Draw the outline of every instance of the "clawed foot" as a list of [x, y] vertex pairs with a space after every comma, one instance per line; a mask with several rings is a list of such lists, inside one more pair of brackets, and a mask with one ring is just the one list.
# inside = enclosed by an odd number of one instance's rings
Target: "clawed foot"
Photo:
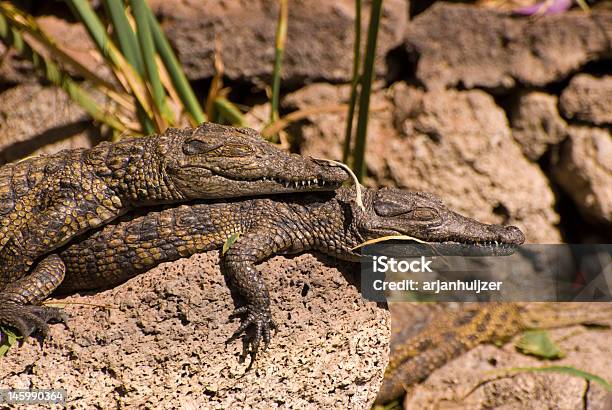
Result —
[[1, 324], [16, 328], [24, 339], [36, 332], [40, 332], [43, 338], [48, 334], [48, 323], [63, 323], [66, 327], [67, 318], [62, 309], [51, 307], [32, 305], [20, 305], [9, 302], [0, 302], [0, 322]]
[[264, 343], [264, 350], [268, 346], [271, 339], [271, 331], [277, 329], [277, 325], [272, 318], [269, 309], [265, 308], [258, 308], [251, 306], [245, 306], [235, 310], [230, 316], [230, 318], [246, 315], [238, 329], [234, 333], [228, 340], [228, 343], [236, 339], [251, 326], [253, 327], [253, 335], [249, 337], [248, 343], [252, 346], [250, 353], [254, 361], [262, 340]]

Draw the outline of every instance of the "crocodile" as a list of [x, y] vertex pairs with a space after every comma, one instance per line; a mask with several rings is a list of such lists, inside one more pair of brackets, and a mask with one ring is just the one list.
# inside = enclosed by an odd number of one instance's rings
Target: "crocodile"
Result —
[[244, 300], [244, 304], [230, 315], [243, 317], [233, 337], [238, 337], [248, 329], [252, 330], [245, 342], [254, 358], [262, 341], [266, 345], [270, 342], [271, 332], [276, 326], [270, 311], [270, 297], [264, 280], [258, 272], [256, 264], [275, 254], [289, 254], [312, 250], [322, 252], [343, 260], [359, 261], [360, 255], [354, 248], [365, 241], [387, 235], [405, 234], [422, 241], [439, 242], [481, 243], [483, 248], [493, 251], [499, 248], [521, 244], [525, 238], [517, 227], [484, 224], [451, 211], [435, 195], [391, 189], [374, 190], [362, 188], [363, 205], [355, 201], [355, 187], [342, 187], [334, 192], [211, 202], [197, 202], [119, 219], [69, 244], [50, 259], [45, 275], [34, 281], [11, 283], [0, 294], [8, 293], [23, 305], [38, 306], [51, 292], [66, 293], [112, 287], [163, 262], [171, 261], [200, 252], [221, 248], [229, 237], [240, 235], [236, 242], [222, 255], [221, 262], [232, 286]]
[[134, 208], [184, 202], [195, 199], [209, 199], [336, 189], [349, 176], [340, 168], [331, 166], [326, 162], [287, 153], [263, 140], [255, 130], [206, 123], [196, 128], [169, 129], [162, 134], [138, 138], [128, 138], [115, 143], [106, 142], [90, 149], [65, 150], [53, 155], [31, 158], [0, 168], [0, 280], [0, 289], [6, 288], [0, 297], [0, 322], [17, 328], [25, 337], [38, 328], [45, 332], [47, 320], [63, 320], [58, 310], [25, 304], [24, 299], [37, 298], [37, 294], [16, 296], [6, 289], [28, 289], [33, 282], [40, 287], [53, 286], [46, 272], [56, 270], [58, 262], [53, 252], [75, 237], [105, 224]]

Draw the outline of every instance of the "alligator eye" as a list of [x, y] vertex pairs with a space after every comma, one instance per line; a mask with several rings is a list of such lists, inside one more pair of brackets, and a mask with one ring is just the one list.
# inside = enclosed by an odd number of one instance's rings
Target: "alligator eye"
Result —
[[193, 155], [207, 153], [216, 149], [217, 149], [223, 145], [223, 143], [218, 141], [212, 140], [204, 140], [195, 138], [190, 140], [186, 141], [183, 146], [183, 153], [187, 155]]
[[232, 143], [226, 143], [206, 153], [207, 157], [217, 157], [228, 158], [245, 157], [250, 156], [254, 154], [255, 150], [247, 145]]
[[251, 155], [255, 152], [253, 149], [247, 145], [238, 143], [224, 142], [219, 142], [218, 140], [212, 139], [208, 140], [195, 138], [186, 142], [183, 146], [183, 152], [187, 155], [205, 154], [209, 157], [222, 157], [226, 158], [237, 157], [243, 157]]
[[429, 221], [433, 220], [437, 218], [437, 215], [435, 211], [429, 208], [415, 208], [410, 214], [411, 218], [416, 220], [425, 221]]
[[399, 216], [405, 214], [410, 210], [405, 203], [394, 201], [396, 200], [388, 200], [384, 198], [378, 197], [374, 203], [374, 209], [377, 214], [384, 217], [394, 217]]

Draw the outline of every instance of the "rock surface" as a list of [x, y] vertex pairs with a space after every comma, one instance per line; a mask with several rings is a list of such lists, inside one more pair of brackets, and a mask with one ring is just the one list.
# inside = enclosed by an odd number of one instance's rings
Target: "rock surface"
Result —
[[531, 86], [543, 86], [563, 79], [587, 63], [610, 55], [612, 40], [612, 11], [602, 11], [589, 15], [579, 11], [572, 11], [559, 15], [542, 17], [536, 20], [512, 17], [504, 13], [467, 5], [438, 2], [417, 17], [410, 23], [405, 36], [405, 47], [411, 61], [417, 61], [415, 77], [429, 89], [438, 89], [456, 86], [469, 88], [482, 87], [489, 89], [510, 89], [520, 84]]
[[[70, 408], [249, 408], [369, 408], [379, 388], [388, 358], [389, 328], [388, 310], [362, 299], [353, 281], [359, 271], [356, 265], [305, 255], [292, 258], [277, 257], [261, 265], [272, 299], [272, 314], [280, 326], [268, 349], [260, 354], [253, 368], [247, 372], [248, 362], [241, 363], [242, 342], [225, 343], [239, 324], [227, 320], [235, 305], [218, 266], [218, 253], [210, 252], [168, 264], [164, 264], [113, 289], [90, 296], [74, 296], [54, 301], [67, 304], [66, 310], [71, 317], [69, 331], [60, 326], [51, 326], [51, 338], [42, 349], [31, 339], [20, 348], [15, 346], [1, 359], [0, 378], [3, 388], [66, 388]], [[105, 310], [94, 305], [111, 306]]]
[[552, 145], [556, 145], [565, 139], [567, 135], [566, 132], [567, 123], [560, 117], [557, 107], [557, 96], [535, 91], [520, 94], [514, 103], [511, 115], [509, 119], [512, 127], [512, 134], [514, 138], [520, 145], [525, 156], [533, 161], [537, 161], [548, 149]]
[[564, 115], [568, 118], [588, 122], [592, 124], [599, 125], [612, 124], [612, 76], [608, 75], [597, 78], [587, 74], [579, 74], [574, 77], [567, 88], [562, 92], [560, 100], [560, 107]]
[[558, 161], [555, 165], [554, 172], [555, 179], [574, 201], [581, 212], [590, 220], [612, 224], [612, 134], [606, 129], [590, 127], [575, 126], [568, 128], [569, 140], [563, 145]]
[[[504, 113], [487, 94], [481, 91], [450, 91], [425, 92], [398, 82], [385, 97], [381, 92], [373, 97], [366, 154], [368, 171], [371, 177], [366, 183], [378, 186], [396, 186], [405, 189], [427, 191], [440, 195], [451, 208], [466, 215], [488, 223], [500, 223], [517, 224], [525, 233], [529, 243], [556, 243], [561, 240], [556, 226], [559, 217], [553, 209], [554, 197], [546, 178], [538, 166], [525, 159], [517, 142], [513, 139]], [[341, 158], [345, 118], [343, 114], [331, 113], [309, 118], [309, 122], [294, 130], [301, 136], [302, 154], [318, 157]], [[342, 102], [349, 95], [346, 88], [315, 84], [289, 95], [284, 102], [286, 107], [302, 107]]]
[[98, 131], [91, 127], [91, 122], [89, 117], [83, 110], [73, 103], [63, 91], [54, 87], [44, 87], [35, 83], [18, 85], [0, 94], [0, 116], [3, 120], [0, 124], [0, 165], [26, 156], [57, 152], [62, 149], [86, 147], [90, 147], [99, 141]]
[[[278, 15], [278, 2], [273, 0], [248, 1], [244, 0], [227, 2], [192, 0], [184, 2], [154, 1], [152, 5], [161, 18], [164, 29], [175, 49], [188, 77], [193, 80], [213, 77], [214, 71], [215, 38], [218, 40], [227, 79], [258, 84], [268, 84], [273, 71], [275, 31]], [[282, 70], [284, 87], [291, 87], [318, 80], [324, 80], [333, 82], [350, 81], [351, 77], [354, 17], [354, 1], [345, 0], [332, 2], [319, 0], [293, 0], [289, 8], [288, 31]], [[378, 58], [376, 66], [379, 74], [385, 75], [385, 55], [392, 48], [400, 44], [408, 16], [407, 2], [402, 0], [385, 1], [377, 48]], [[363, 17], [363, 33], [367, 30], [368, 18]], [[365, 9], [362, 16], [368, 16], [369, 12]]]

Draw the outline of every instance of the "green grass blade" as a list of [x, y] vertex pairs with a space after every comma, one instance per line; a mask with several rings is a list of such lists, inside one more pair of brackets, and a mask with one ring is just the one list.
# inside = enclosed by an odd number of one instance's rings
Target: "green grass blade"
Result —
[[109, 62], [117, 79], [127, 91], [133, 94], [149, 118], [153, 118], [154, 114], [149, 100], [147, 87], [138, 73], [127, 61], [108, 36], [102, 23], [91, 7], [88, 1], [84, 0], [66, 0], [66, 1], [73, 13], [84, 25], [88, 31], [94, 43], [106, 61]]
[[151, 119], [146, 113], [140, 104], [137, 104], [137, 110], [136, 114], [139, 122], [145, 135], [149, 135], [155, 133], [156, 129], [155, 125]]
[[5, 356], [12, 346], [16, 344], [18, 339], [22, 339], [22, 337], [13, 332], [13, 331], [0, 326], [0, 339], [3, 339], [2, 344], [0, 344], [0, 357]]
[[[276, 33], [275, 46], [275, 56], [273, 77], [272, 86], [271, 106], [270, 119], [270, 123], [273, 123], [279, 119], [279, 105], [280, 91], [282, 67], [282, 63], [287, 35], [288, 13], [288, 0], [279, 0], [279, 13]], [[274, 142], [278, 142], [278, 135], [275, 135], [270, 139]]]
[[151, 9], [145, 4], [147, 15], [155, 46], [167, 70], [171, 80], [187, 112], [193, 120], [194, 125], [207, 121], [206, 117], [184, 73], [180, 64]]
[[111, 22], [121, 51], [129, 63], [143, 76], [144, 69], [141, 55], [136, 37], [128, 20], [125, 9], [123, 6], [123, 2], [118, 0], [105, 0], [104, 4]]
[[130, 0], [132, 10], [136, 23], [137, 36], [141, 51], [147, 80], [150, 87], [153, 99], [158, 113], [160, 113], [162, 118], [157, 117], [157, 126], [159, 131], [163, 131], [166, 127], [163, 121], [164, 119], [170, 123], [174, 123], [174, 118], [166, 103], [166, 94], [160, 77], [155, 59], [156, 54], [152, 35], [149, 24], [149, 19], [146, 13], [144, 0]]
[[105, 28], [91, 7], [87, 0], [66, 0], [67, 3], [73, 12], [74, 15], [80, 19], [88, 31], [93, 41], [104, 57], [111, 60], [116, 65], [120, 64], [120, 61], [116, 57], [112, 44], [106, 32]]
[[223, 246], [222, 251], [222, 255], [225, 255], [230, 248], [234, 245], [236, 241], [240, 238], [241, 234], [240, 232], [236, 232], [236, 233], [231, 234], [226, 240]]
[[236, 105], [232, 103], [224, 97], [217, 97], [214, 101], [214, 106], [218, 113], [220, 117], [226, 119], [233, 125], [237, 126], [244, 127], [248, 126], [246, 119], [243, 114]]
[[353, 168], [360, 181], [365, 177], [365, 154], [367, 134], [367, 129], [370, 99], [372, 81], [374, 76], [374, 71], [375, 57], [377, 38], [382, 9], [382, 0], [372, 0], [370, 20], [369, 23], [365, 57], [364, 62], [363, 75], [361, 79], [361, 88], [358, 117], [357, 130], [354, 154]]
[[359, 83], [360, 76], [359, 76], [361, 40], [361, 0], [355, 0], [355, 37], [354, 41], [352, 77], [348, 112], [343, 151], [343, 157], [342, 162], [347, 163], [349, 162], [349, 157], [352, 140], [353, 121], [357, 96], [357, 90]]
[[[136, 36], [130, 24], [122, 1], [116, 0], [105, 0], [104, 5], [113, 27], [121, 51], [127, 60], [136, 70], [142, 76], [144, 73], [144, 65]], [[145, 134], [151, 134], [155, 132], [155, 126], [150, 117], [149, 118], [141, 105], [136, 101], [136, 114], [139, 122]]]

